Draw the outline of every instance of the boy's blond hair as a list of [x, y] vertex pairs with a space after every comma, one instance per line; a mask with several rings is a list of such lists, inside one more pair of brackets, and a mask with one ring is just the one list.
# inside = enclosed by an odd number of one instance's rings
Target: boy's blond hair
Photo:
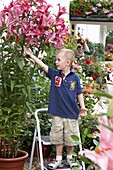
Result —
[[67, 59], [71, 61], [71, 66], [74, 61], [75, 55], [73, 51], [69, 49], [64, 49], [66, 48], [63, 49], [59, 49], [61, 50], [57, 51], [56, 55], [58, 55], [60, 53], [64, 53], [64, 55]]

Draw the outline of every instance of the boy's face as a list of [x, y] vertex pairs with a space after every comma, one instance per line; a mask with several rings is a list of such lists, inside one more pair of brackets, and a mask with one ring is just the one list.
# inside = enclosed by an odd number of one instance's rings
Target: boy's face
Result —
[[56, 66], [58, 70], [63, 70], [61, 71], [65, 70], [66, 66], [67, 68], [67, 58], [65, 57], [63, 52], [60, 52], [60, 53], [56, 55], [56, 63], [55, 61], [56, 65]]

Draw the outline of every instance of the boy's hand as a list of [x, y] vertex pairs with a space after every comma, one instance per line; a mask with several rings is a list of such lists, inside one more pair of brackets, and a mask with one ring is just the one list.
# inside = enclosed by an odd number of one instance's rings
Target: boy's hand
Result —
[[85, 108], [80, 108], [80, 116], [86, 116], [87, 114], [87, 109]]
[[32, 52], [24, 46], [24, 51], [27, 55], [31, 56], [32, 54]]

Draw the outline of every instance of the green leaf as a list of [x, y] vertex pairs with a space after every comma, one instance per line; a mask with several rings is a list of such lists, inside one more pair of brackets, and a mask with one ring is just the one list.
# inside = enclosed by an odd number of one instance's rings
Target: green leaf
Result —
[[99, 124], [107, 128], [113, 132], [113, 128], [102, 123]]
[[9, 116], [6, 116], [5, 118], [5, 122], [6, 124], [9, 119]]
[[24, 88], [22, 88], [22, 91], [25, 96], [26, 94], [26, 89]]
[[14, 113], [9, 116], [10, 118], [15, 116], [19, 116], [21, 114], [19, 113]]
[[18, 59], [20, 60], [17, 60], [18, 65], [21, 70], [23, 69], [23, 65], [22, 60]]
[[110, 102], [108, 109], [108, 110], [107, 114], [108, 118], [113, 118], [113, 98]]
[[71, 135], [71, 138], [75, 141], [79, 141], [79, 137], [76, 135]]
[[87, 137], [92, 138], [93, 138], [93, 134], [88, 134]]
[[13, 92], [15, 81], [11, 80], [11, 91]]
[[72, 154], [74, 157], [78, 155], [74, 152], [72, 152]]
[[28, 84], [27, 88], [29, 101], [31, 101], [31, 88]]
[[106, 97], [112, 99], [113, 97], [113, 96], [103, 91], [99, 90], [100, 91], [90, 91], [90, 93], [96, 95]]
[[89, 161], [85, 156], [81, 155], [80, 156], [80, 160], [86, 163], [90, 162]]
[[5, 107], [1, 109], [3, 109], [3, 110], [9, 113], [11, 112], [11, 108]]
[[22, 84], [18, 84], [20, 85], [15, 85], [15, 87], [20, 88], [26, 87]]
[[32, 108], [31, 108], [29, 103], [27, 101], [26, 104], [31, 113], [33, 112]]
[[84, 132], [85, 136], [88, 132], [88, 128], [85, 128]]
[[93, 139], [93, 143], [96, 145], [100, 144], [99, 143], [97, 140]]

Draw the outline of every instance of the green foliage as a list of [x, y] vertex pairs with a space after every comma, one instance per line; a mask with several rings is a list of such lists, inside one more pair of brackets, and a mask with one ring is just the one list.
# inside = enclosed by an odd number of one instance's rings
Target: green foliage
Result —
[[[85, 117], [81, 117], [79, 121], [79, 125], [81, 140], [83, 150], [84, 149], [89, 149], [94, 150], [96, 146], [97, 146], [99, 142], [99, 138], [94, 136], [93, 134], [95, 133], [99, 133], [98, 124], [97, 115], [92, 115], [90, 114]], [[76, 160], [76, 161], [80, 166], [82, 160], [84, 162], [87, 169], [87, 170], [94, 166], [95, 167], [93, 162], [86, 158], [84, 155], [78, 154], [76, 153], [79, 153], [78, 143], [79, 141], [79, 139], [77, 143], [77, 138], [74, 134], [72, 137], [72, 139], [76, 141], [74, 142], [78, 145], [74, 148], [74, 152], [72, 153]]]
[[95, 62], [100, 62], [105, 61], [104, 51], [104, 47], [103, 43], [96, 43], [88, 42], [87, 44], [89, 48], [90, 52], [88, 53], [90, 57], [91, 56], [94, 58]]
[[[4, 39], [4, 38], [1, 34], [0, 37], [1, 41], [0, 46], [0, 61], [1, 59], [0, 66], [0, 122], [0, 137], [2, 137], [1, 144], [6, 142], [10, 151], [9, 153], [8, 149], [6, 152], [0, 152], [0, 157], [12, 157], [13, 155], [14, 149], [18, 149], [19, 145], [18, 144], [20, 138], [23, 134], [23, 125], [25, 122], [26, 114], [28, 111], [33, 112], [34, 107], [35, 107], [33, 102], [32, 101], [33, 97], [33, 93], [32, 93], [34, 86], [35, 82], [35, 78], [34, 80], [31, 74], [35, 72], [35, 67], [30, 67], [29, 62], [29, 61], [23, 54], [22, 41], [19, 43], [11, 44], [11, 40]], [[16, 153], [14, 153], [14, 156], [16, 156]], [[5, 150], [5, 146], [3, 149]]]
[[[6, 36], [7, 31], [5, 26], [3, 24], [4, 28], [0, 28], [0, 149], [0, 157], [17, 157], [17, 150], [25, 146], [27, 150], [31, 143], [31, 138], [33, 138], [34, 129], [35, 121], [34, 115], [32, 115], [36, 109], [36, 108], [40, 108], [48, 106], [49, 85], [49, 81], [45, 78], [41, 76], [42, 72], [37, 66], [30, 61], [29, 57], [24, 55], [23, 47], [25, 44], [25, 40], [23, 36], [17, 37], [18, 31], [18, 26], [15, 30], [17, 34], [11, 34], [10, 38]], [[53, 55], [53, 50], [51, 50], [51, 42], [49, 46], [43, 46], [42, 51], [43, 53], [43, 48], [47, 51], [50, 56], [50, 60], [52, 60], [51, 52]], [[29, 124], [26, 115], [29, 112], [32, 116], [30, 122], [30, 126]], [[31, 47], [31, 48], [37, 57], [39, 53], [38, 49]], [[27, 147], [24, 145], [27, 140]], [[47, 60], [46, 62], [53, 63]], [[6, 151], [6, 145], [8, 149]]]
[[[104, 1], [96, 0], [86, 0], [88, 1], [80, 0], [72, 0], [70, 3], [70, 13], [72, 16], [76, 16], [81, 15], [85, 17], [90, 17], [92, 15], [105, 16], [110, 18], [111, 16], [112, 18], [112, 8], [113, 4], [112, 0], [106, 1], [102, 0]], [[109, 12], [106, 13], [104, 12], [105, 10]], [[101, 6], [99, 5], [98, 4], [98, 3], [102, 5]]]
[[99, 132], [98, 128], [98, 124], [97, 115], [90, 115], [92, 114], [85, 116], [87, 117], [82, 117], [79, 122], [81, 136], [82, 144], [83, 148], [87, 149], [92, 148], [92, 149], [95, 148], [95, 145], [93, 141], [94, 137], [93, 139], [93, 134], [96, 130], [97, 131]]

